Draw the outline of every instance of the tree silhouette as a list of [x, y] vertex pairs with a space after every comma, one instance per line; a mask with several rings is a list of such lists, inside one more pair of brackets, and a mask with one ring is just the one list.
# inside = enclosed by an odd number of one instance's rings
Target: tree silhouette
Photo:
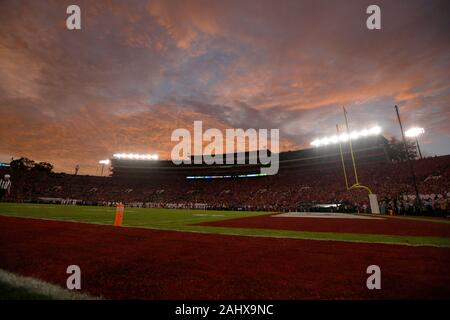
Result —
[[[389, 156], [391, 160], [400, 161], [406, 161], [407, 159], [407, 154], [405, 151], [405, 147], [403, 142], [399, 140], [394, 137], [392, 137], [387, 143], [387, 148]], [[408, 152], [410, 159], [416, 159], [418, 158], [418, 154], [416, 144], [412, 141], [407, 141], [406, 143]]]

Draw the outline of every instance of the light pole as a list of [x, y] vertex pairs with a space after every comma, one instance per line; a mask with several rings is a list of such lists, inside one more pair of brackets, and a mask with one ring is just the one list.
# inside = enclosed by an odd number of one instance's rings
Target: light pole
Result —
[[420, 212], [422, 209], [422, 203], [420, 198], [416, 180], [416, 178], [414, 170], [409, 154], [406, 141], [405, 135], [403, 129], [402, 123], [400, 117], [399, 111], [397, 105], [395, 105], [395, 109], [397, 116], [402, 136], [402, 138], [406, 154], [407, 162], [408, 162], [412, 178], [412, 180], [416, 196], [416, 202], [418, 205]]
[[418, 138], [420, 135], [425, 133], [425, 132], [424, 128], [414, 127], [409, 129], [405, 132], [405, 136], [409, 138], [415, 138], [417, 149], [421, 160], [422, 159], [423, 159], [421, 151], [418, 140]]

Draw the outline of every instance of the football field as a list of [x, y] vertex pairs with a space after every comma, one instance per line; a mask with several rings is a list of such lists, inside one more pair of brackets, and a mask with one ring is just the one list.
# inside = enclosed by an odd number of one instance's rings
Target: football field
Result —
[[[66, 283], [68, 265], [79, 265], [83, 273], [81, 294], [94, 298], [119, 299], [125, 298], [150, 299], [315, 299], [445, 298], [450, 295], [448, 268], [450, 264], [450, 224], [448, 220], [436, 218], [378, 217], [363, 216], [291, 215], [263, 212], [125, 208], [122, 228], [113, 226], [115, 211], [114, 207], [98, 207], [1, 203], [0, 208], [0, 268], [6, 275], [0, 277], [0, 298], [75, 298], [61, 293]], [[382, 271], [383, 286], [381, 290], [369, 290], [366, 286], [368, 265], [379, 265]], [[44, 284], [58, 289], [37, 290]], [[10, 281], [11, 274], [20, 278]], [[27, 285], [38, 280], [40, 284]]]

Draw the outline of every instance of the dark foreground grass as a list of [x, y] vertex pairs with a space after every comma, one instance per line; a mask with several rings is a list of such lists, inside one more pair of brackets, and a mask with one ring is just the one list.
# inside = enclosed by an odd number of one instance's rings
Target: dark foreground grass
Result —
[[40, 294], [26, 288], [21, 287], [12, 285], [6, 282], [0, 281], [0, 300], [54, 300], [51, 296]]
[[[173, 209], [125, 208], [123, 225], [127, 227], [135, 227], [193, 232], [265, 237], [290, 238], [318, 240], [393, 244], [450, 247], [450, 238], [438, 237], [406, 236], [369, 234], [361, 233], [321, 232], [278, 230], [266, 229], [219, 227], [199, 225], [203, 223], [216, 221], [271, 214], [266, 212], [197, 210]], [[47, 205], [6, 203], [0, 203], [0, 215], [19, 217], [24, 217], [110, 225], [114, 222], [115, 208], [111, 207], [79, 206]], [[432, 222], [441, 223], [440, 219]]]
[[[183, 299], [377, 299], [441, 299], [449, 296], [449, 248], [419, 247], [333, 241], [316, 241], [282, 238], [232, 236], [227, 235], [178, 232], [137, 228], [116, 228], [112, 226], [46, 220], [0, 217], [0, 268], [17, 274], [31, 282], [30, 276], [64, 289], [67, 278], [66, 269], [69, 264], [78, 264], [82, 271], [82, 294], [109, 299]], [[367, 277], [366, 268], [372, 264], [380, 265], [382, 272], [382, 290], [368, 290], [366, 284]], [[59, 294], [52, 295], [59, 299], [65, 298]]]

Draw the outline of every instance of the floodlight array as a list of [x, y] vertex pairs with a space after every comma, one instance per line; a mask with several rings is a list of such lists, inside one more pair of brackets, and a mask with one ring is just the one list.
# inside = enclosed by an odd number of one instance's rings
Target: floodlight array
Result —
[[347, 142], [350, 140], [357, 140], [357, 139], [369, 136], [379, 135], [382, 131], [381, 127], [375, 126], [369, 129], [364, 129], [360, 131], [353, 131], [349, 133], [344, 133], [339, 135], [335, 135], [328, 137], [317, 139], [311, 142], [311, 145], [316, 147], [329, 145], [332, 144], [336, 144], [342, 142]]
[[158, 160], [159, 158], [157, 154], [141, 154], [123, 153], [117, 153], [113, 155], [113, 158], [117, 159], [121, 159], [140, 160]]
[[99, 164], [105, 165], [109, 165], [110, 164], [110, 160], [108, 159], [104, 159], [106, 160], [101, 160], [100, 159]]
[[426, 133], [425, 132], [424, 128], [414, 127], [405, 132], [405, 136], [408, 137], [416, 137], [424, 133]]

